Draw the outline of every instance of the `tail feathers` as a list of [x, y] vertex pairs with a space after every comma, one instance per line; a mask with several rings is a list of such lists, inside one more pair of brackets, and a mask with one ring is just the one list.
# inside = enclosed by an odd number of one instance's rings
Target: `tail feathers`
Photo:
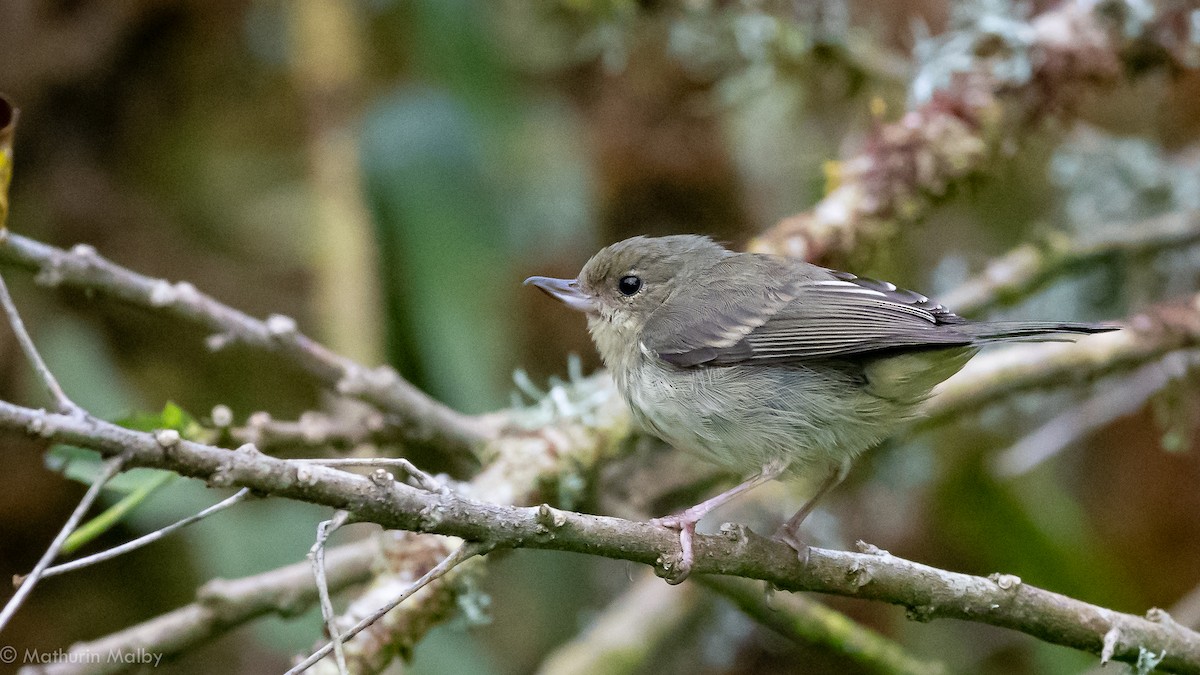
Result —
[[1003, 321], [999, 322], [983, 322], [967, 324], [969, 334], [978, 342], [1005, 341], [1072, 341], [1073, 335], [1102, 333], [1118, 330], [1122, 327], [1114, 324], [1073, 322]]

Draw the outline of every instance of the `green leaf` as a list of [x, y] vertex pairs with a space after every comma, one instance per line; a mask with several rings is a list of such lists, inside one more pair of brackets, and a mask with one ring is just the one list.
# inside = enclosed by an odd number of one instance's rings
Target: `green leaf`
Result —
[[164, 471], [153, 471], [153, 475], [148, 477], [135, 489], [127, 494], [123, 498], [96, 517], [83, 524], [68, 536], [61, 549], [63, 554], [71, 553], [93, 540], [121, 521], [126, 515], [157, 491], [178, 477], [175, 473]]
[[[69, 553], [88, 543], [120, 521], [124, 516], [154, 493], [177, 477], [173, 472], [154, 469], [136, 468], [118, 474], [105, 485], [104, 489], [124, 495], [120, 500], [95, 518], [85, 523], [69, 536], [62, 549], [64, 553]], [[102, 472], [103, 460], [99, 453], [92, 450], [60, 444], [51, 449], [46, 456], [46, 463], [49, 469], [62, 473], [68, 478], [89, 485], [93, 484]]]
[[120, 419], [116, 420], [115, 423], [129, 429], [140, 431], [154, 431], [160, 429], [173, 429], [180, 432], [183, 436], [188, 437], [186, 432], [195, 431], [197, 425], [193, 417], [175, 403], [168, 401], [161, 412], [156, 414], [141, 412], [133, 412]]
[[[114, 422], [128, 429], [148, 432], [160, 429], [172, 429], [180, 432], [184, 439], [204, 441], [211, 432], [205, 429], [189, 414], [176, 404], [169, 401], [158, 415], [141, 412], [132, 413]], [[101, 473], [103, 458], [95, 451], [70, 445], [58, 445], [51, 448], [44, 458], [48, 469], [62, 474], [66, 477], [90, 486]], [[104, 489], [128, 495], [141, 490], [145, 484], [158, 482], [163, 474], [174, 475], [170, 472], [154, 469], [135, 468], [120, 473], [106, 484]]]
[[[99, 453], [89, 449], [66, 445], [56, 445], [45, 454], [45, 463], [48, 469], [60, 473], [69, 479], [88, 485], [93, 484], [102, 471], [103, 460]], [[122, 494], [130, 494], [140, 489], [143, 484], [154, 480], [156, 476], [163, 474], [175, 475], [171, 472], [156, 469], [136, 468], [121, 472], [105, 485], [106, 490]]]
[[[109, 529], [150, 496], [177, 477], [173, 472], [157, 469], [135, 468], [120, 473], [103, 486], [105, 490], [123, 495], [118, 501], [95, 518], [81, 526], [69, 536], [62, 550], [68, 553], [77, 549]], [[203, 440], [208, 431], [198, 424], [193, 417], [173, 402], [168, 402], [159, 414], [134, 412], [115, 422], [128, 429], [147, 432], [162, 429], [172, 429], [180, 432], [182, 437], [192, 440]], [[46, 466], [70, 479], [91, 486], [103, 471], [103, 459], [97, 451], [68, 445], [57, 445], [50, 449], [45, 456]]]

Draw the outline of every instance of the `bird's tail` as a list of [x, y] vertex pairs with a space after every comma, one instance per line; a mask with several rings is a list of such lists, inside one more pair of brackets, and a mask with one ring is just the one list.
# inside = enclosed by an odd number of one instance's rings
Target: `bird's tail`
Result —
[[1101, 333], [1119, 330], [1121, 326], [1107, 323], [1016, 321], [999, 321], [995, 322], [982, 322], [967, 324], [967, 330], [977, 342], [1012, 341], [1068, 341], [1072, 339], [1072, 335]]

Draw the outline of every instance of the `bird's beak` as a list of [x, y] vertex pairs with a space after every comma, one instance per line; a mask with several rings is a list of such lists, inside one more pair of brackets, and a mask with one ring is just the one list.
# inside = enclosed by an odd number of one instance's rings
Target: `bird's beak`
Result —
[[537, 276], [531, 276], [524, 281], [524, 285], [532, 285], [536, 287], [565, 304], [573, 309], [587, 313], [595, 313], [598, 309], [596, 298], [582, 291], [579, 287], [577, 280], [560, 279]]

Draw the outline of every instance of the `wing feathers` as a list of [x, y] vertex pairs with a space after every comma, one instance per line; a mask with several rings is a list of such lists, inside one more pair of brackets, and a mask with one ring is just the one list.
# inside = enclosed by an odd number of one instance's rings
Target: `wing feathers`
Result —
[[735, 254], [704, 270], [697, 278], [683, 279], [665, 304], [650, 316], [642, 331], [642, 344], [667, 362], [684, 367], [749, 363], [788, 363], [910, 350], [958, 347], [994, 341], [1051, 339], [1048, 334], [1101, 332], [1116, 329], [1109, 325], [1038, 322], [968, 322], [924, 295], [883, 282], [822, 268], [789, 258], [752, 254]]
[[683, 285], [648, 321], [643, 330], [643, 342], [663, 359], [680, 366], [721, 365], [748, 362], [784, 362], [847, 356], [900, 348], [946, 347], [971, 344], [974, 338], [953, 328], [961, 319], [923, 295], [881, 282], [773, 256], [741, 254], [730, 257], [705, 271], [704, 278]]

